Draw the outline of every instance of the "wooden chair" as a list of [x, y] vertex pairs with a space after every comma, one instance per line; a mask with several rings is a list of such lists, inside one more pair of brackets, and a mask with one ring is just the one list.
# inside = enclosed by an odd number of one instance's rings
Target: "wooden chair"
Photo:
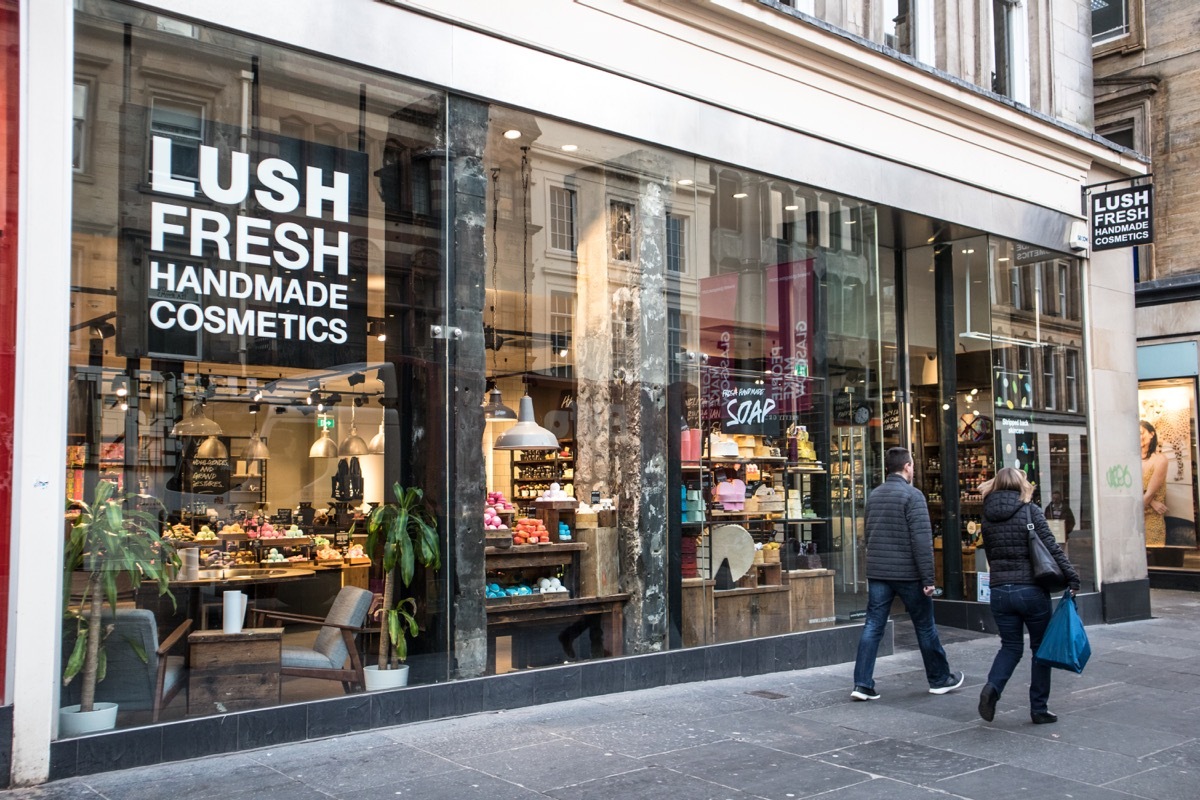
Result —
[[[116, 625], [106, 640], [107, 677], [96, 685], [96, 701], [117, 703], [120, 711], [152, 709], [152, 721], [157, 722], [161, 712], [187, 684], [186, 657], [169, 655], [170, 651], [185, 638], [193, 623], [188, 619], [178, 626], [160, 643], [155, 615], [150, 610], [118, 607], [115, 619], [109, 611], [102, 616], [102, 625]], [[64, 662], [74, 648], [76, 633], [74, 623], [66, 622], [63, 633]], [[64, 705], [78, 704], [79, 678], [63, 689], [62, 701]], [[147, 656], [144, 663], [130, 642], [137, 642]]]
[[[356, 647], [355, 638], [362, 629], [372, 598], [371, 591], [351, 586], [341, 588], [325, 618], [274, 611], [259, 610], [255, 612], [258, 620], [272, 620], [320, 625], [321, 629], [312, 647], [308, 648], [284, 644], [281, 656], [281, 675], [336, 680], [341, 681], [347, 693], [365, 688], [362, 660]], [[263, 622], [256, 622], [256, 626], [261, 627]], [[346, 668], [347, 658], [351, 667]]]

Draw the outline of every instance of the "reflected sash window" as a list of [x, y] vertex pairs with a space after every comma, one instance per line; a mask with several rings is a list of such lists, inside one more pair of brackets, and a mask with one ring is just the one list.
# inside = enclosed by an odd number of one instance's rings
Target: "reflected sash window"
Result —
[[87, 136], [87, 114], [89, 94], [89, 88], [87, 84], [75, 82], [73, 94], [73, 134], [72, 167], [75, 172], [85, 172], [87, 167], [86, 160]]
[[551, 249], [574, 253], [576, 249], [576, 191], [559, 186], [550, 186], [550, 245]]
[[204, 116], [202, 106], [163, 98], [154, 98], [151, 110], [150, 125], [150, 136], [165, 136], [172, 140], [171, 177], [198, 181], [199, 149], [203, 141]]
[[677, 273], [687, 273], [685, 244], [686, 224], [684, 217], [669, 213], [666, 216], [666, 236], [667, 242], [666, 265], [667, 271]]
[[1091, 0], [1092, 26], [1092, 36], [1093, 44], [1099, 43], [1124, 36], [1129, 32], [1129, 17], [1127, 0]]

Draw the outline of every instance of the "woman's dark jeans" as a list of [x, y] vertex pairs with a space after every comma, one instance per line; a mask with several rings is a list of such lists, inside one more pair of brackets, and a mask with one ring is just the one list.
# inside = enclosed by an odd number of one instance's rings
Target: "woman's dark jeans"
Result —
[[1051, 685], [1051, 668], [1039, 663], [1033, 656], [1039, 647], [1051, 617], [1052, 610], [1049, 592], [1035, 585], [1004, 584], [991, 587], [990, 606], [1001, 640], [1001, 648], [995, 657], [988, 676], [988, 681], [1001, 695], [1023, 655], [1024, 643], [1024, 630], [1028, 629], [1032, 664], [1029, 694], [1031, 713], [1046, 711]]

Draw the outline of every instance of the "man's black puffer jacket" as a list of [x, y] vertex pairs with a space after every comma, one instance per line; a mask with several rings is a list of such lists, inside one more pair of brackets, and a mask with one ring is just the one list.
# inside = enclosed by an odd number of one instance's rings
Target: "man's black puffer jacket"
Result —
[[884, 482], [872, 491], [866, 508], [866, 525], [867, 575], [868, 579], [900, 581], [920, 581], [922, 586], [935, 586], [931, 523], [926, 500], [921, 491], [913, 487], [899, 474], [889, 474]]
[[1014, 584], [1034, 584], [1029, 556], [1029, 544], [1025, 510], [1028, 504], [1031, 520], [1039, 536], [1059, 565], [1072, 588], [1078, 588], [1079, 576], [1055, 540], [1042, 511], [1037, 505], [1022, 503], [1019, 492], [1012, 490], [999, 490], [989, 493], [984, 501], [983, 544], [988, 557], [991, 585]]

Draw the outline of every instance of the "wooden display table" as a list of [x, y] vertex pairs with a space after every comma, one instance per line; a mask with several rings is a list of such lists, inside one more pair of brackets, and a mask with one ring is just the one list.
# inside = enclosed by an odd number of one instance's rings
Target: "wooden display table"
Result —
[[248, 628], [237, 634], [226, 634], [219, 630], [194, 632], [189, 635], [188, 714], [209, 714], [260, 708], [280, 703], [280, 666], [283, 628]]
[[[623, 607], [629, 596], [626, 592], [602, 597], [586, 597], [557, 600], [540, 598], [527, 601], [493, 605], [487, 607], [488, 671], [494, 673], [496, 669], [496, 639], [500, 636], [511, 636], [513, 640], [513, 667], [535, 666], [539, 655], [531, 651], [523, 635], [541, 629], [565, 631], [571, 624], [591, 620], [600, 626], [605, 654], [611, 656], [623, 656]], [[555, 653], [556, 660], [561, 661], [561, 653]]]
[[508, 548], [485, 547], [486, 572], [531, 568], [562, 567], [567, 573], [563, 582], [573, 599], [581, 594], [580, 571], [580, 562], [581, 554], [588, 549], [588, 544], [583, 542], [561, 543], [515, 546]]
[[834, 604], [834, 571], [825, 569], [788, 570], [788, 584], [790, 592], [790, 618], [792, 631], [800, 631], [833, 626], [836, 620]]

